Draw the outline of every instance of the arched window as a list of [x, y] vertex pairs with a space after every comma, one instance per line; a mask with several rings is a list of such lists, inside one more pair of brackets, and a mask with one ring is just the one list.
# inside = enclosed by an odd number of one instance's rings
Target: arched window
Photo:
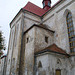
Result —
[[61, 62], [60, 59], [57, 59], [57, 64], [60, 64], [61, 66]]
[[69, 11], [66, 17], [67, 27], [69, 39], [70, 49], [71, 52], [75, 52], [75, 40], [74, 29], [73, 24], [72, 15]]
[[38, 66], [38, 68], [42, 68], [42, 64], [41, 61], [39, 61]]

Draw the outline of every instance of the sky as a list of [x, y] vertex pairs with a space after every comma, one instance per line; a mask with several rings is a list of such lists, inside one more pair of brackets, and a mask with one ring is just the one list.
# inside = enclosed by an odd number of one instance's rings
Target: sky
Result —
[[[38, 7], [39, 5], [42, 9], [42, 1], [44, 0], [0, 0], [0, 29], [3, 33], [3, 35], [5, 38], [6, 49], [5, 53], [6, 53], [8, 49], [8, 45], [10, 32], [10, 26], [9, 26], [11, 21], [13, 20], [13, 19], [20, 9], [26, 5], [28, 1], [29, 1], [37, 5]], [[53, 5], [59, 0], [52, 0], [52, 5]]]

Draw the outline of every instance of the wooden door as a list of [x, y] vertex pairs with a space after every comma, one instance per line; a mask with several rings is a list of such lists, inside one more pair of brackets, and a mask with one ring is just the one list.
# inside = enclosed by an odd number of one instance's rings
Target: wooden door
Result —
[[56, 70], [56, 75], [61, 75], [61, 70]]

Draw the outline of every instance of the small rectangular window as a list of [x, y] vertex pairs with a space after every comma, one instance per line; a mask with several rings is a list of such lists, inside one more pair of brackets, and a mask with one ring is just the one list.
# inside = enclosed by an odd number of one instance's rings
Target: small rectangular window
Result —
[[49, 37], [45, 36], [45, 42], [48, 43], [48, 38]]
[[29, 38], [27, 36], [27, 44], [29, 42]]

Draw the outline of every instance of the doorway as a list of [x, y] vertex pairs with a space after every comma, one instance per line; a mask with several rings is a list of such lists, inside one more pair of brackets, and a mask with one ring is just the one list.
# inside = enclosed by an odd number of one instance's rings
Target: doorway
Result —
[[61, 70], [59, 69], [56, 70], [56, 75], [61, 75]]

